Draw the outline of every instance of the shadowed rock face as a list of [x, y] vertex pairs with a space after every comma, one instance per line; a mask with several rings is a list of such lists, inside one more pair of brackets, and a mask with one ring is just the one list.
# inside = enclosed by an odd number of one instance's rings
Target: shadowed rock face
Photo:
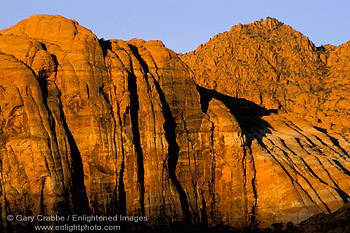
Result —
[[322, 233], [335, 232], [343, 233], [341, 232], [349, 232], [350, 230], [349, 215], [350, 217], [350, 204], [348, 203], [335, 212], [331, 214], [323, 214], [325, 213], [318, 214], [305, 221], [301, 223], [298, 230], [302, 232], [318, 232]]
[[[131, 224], [135, 229], [154, 228], [166, 228], [175, 224], [207, 227], [226, 226], [233, 229], [265, 228], [276, 222], [300, 222], [315, 214], [333, 212], [348, 202], [350, 192], [349, 161], [350, 145], [346, 137], [330, 129], [326, 130], [316, 128], [307, 121], [289, 113], [279, 113], [262, 103], [263, 107], [247, 99], [232, 97], [225, 91], [236, 86], [228, 86], [225, 90], [204, 85], [201, 74], [193, 73], [183, 61], [159, 41], [132, 40], [127, 42], [118, 40], [98, 40], [94, 34], [74, 21], [58, 16], [37, 15], [0, 32], [0, 169], [1, 175], [0, 204], [2, 219], [0, 227], [9, 232], [21, 229], [32, 229], [30, 224], [5, 221], [6, 215], [65, 215], [70, 213], [104, 215], [149, 216], [146, 224]], [[334, 62], [343, 63], [341, 59], [332, 58]]]

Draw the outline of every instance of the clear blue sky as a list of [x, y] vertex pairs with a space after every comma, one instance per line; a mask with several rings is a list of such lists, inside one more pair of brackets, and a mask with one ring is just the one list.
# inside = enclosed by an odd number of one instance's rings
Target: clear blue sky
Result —
[[176, 52], [186, 52], [196, 49], [199, 44], [207, 42], [210, 38], [219, 33], [230, 30], [231, 26], [241, 23], [246, 24], [269, 16], [274, 17], [304, 34], [318, 46], [324, 44], [340, 45], [350, 40], [350, 0], [242, 0], [238, 1], [234, 0], [55, 0], [0, 0], [0, 30], [7, 28], [34, 14], [57, 14], [76, 20], [82, 25], [92, 30], [98, 37], [108, 39], [119, 39], [128, 40], [132, 38], [141, 38], [146, 40], [157, 39], [162, 40], [165, 45]]

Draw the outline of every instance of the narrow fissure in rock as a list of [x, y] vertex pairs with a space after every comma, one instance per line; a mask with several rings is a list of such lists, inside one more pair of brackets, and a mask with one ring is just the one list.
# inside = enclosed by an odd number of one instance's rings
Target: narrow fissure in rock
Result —
[[202, 201], [201, 214], [201, 226], [203, 230], [206, 230], [208, 227], [208, 218], [206, 210], [206, 202], [203, 194], [201, 194]]
[[44, 178], [43, 182], [42, 180], [41, 195], [40, 203], [41, 211], [41, 215], [45, 215], [45, 211], [44, 198], [44, 193], [45, 183], [46, 179]]
[[88, 197], [87, 198], [86, 188], [84, 182], [84, 174], [82, 160], [80, 152], [78, 148], [75, 140], [68, 126], [64, 112], [62, 106], [61, 100], [59, 97], [59, 105], [60, 115], [70, 148], [72, 161], [72, 171], [71, 175], [72, 179], [71, 191], [72, 195], [72, 200], [74, 208], [74, 212], [78, 214], [87, 214], [91, 213], [89, 206]]
[[117, 210], [119, 214], [126, 215], [126, 195], [124, 181], [123, 182], [124, 176], [124, 171], [125, 167], [124, 158], [124, 154], [123, 156], [122, 163], [121, 167], [119, 180], [118, 193], [118, 205]]
[[165, 95], [160, 86], [158, 82], [153, 78], [156, 89], [159, 95], [162, 106], [162, 110], [164, 117], [165, 121], [163, 127], [165, 131], [165, 137], [168, 143], [168, 162], [169, 176], [176, 188], [178, 192], [181, 204], [182, 209], [186, 223], [187, 224], [192, 224], [191, 215], [189, 209], [189, 205], [186, 193], [176, 176], [176, 167], [179, 155], [180, 149], [176, 141], [176, 135], [175, 130], [177, 126], [174, 118], [171, 113], [169, 105], [166, 100]]
[[[253, 176], [251, 182], [251, 183], [253, 189], [254, 199], [254, 203], [251, 209], [251, 213], [252, 213], [250, 229], [251, 229], [255, 228], [257, 224], [256, 221], [256, 211], [258, 196], [256, 186], [256, 176], [257, 172], [256, 171], [254, 158], [251, 149], [250, 145], [248, 148], [248, 152], [251, 157], [252, 163], [253, 173], [254, 171]], [[247, 153], [247, 148], [244, 148], [245, 152], [243, 153]]]
[[120, 109], [118, 101], [117, 103], [117, 110], [118, 120], [120, 127], [120, 138], [122, 150], [122, 160], [119, 178], [118, 189], [118, 205], [117, 210], [119, 214], [126, 215], [126, 195], [124, 181], [125, 158], [125, 152], [124, 148], [123, 139], [122, 134], [123, 136], [122, 124], [122, 120], [120, 114]]
[[212, 198], [211, 209], [210, 218], [213, 219], [214, 219], [216, 210], [216, 195], [215, 197], [216, 189], [216, 181], [215, 183], [216, 177], [215, 173], [216, 167], [216, 158], [214, 149], [213, 136], [214, 126], [213, 126], [211, 139], [212, 141], [212, 149], [211, 147], [212, 153], [212, 172], [211, 188], [210, 193]]
[[140, 200], [139, 198], [141, 208], [141, 212], [143, 216], [145, 215], [144, 198], [145, 191], [144, 182], [144, 175], [143, 158], [143, 154], [140, 140], [139, 123], [138, 113], [139, 111], [139, 104], [137, 88], [137, 83], [136, 76], [132, 73], [130, 73], [128, 77], [128, 85], [130, 96], [130, 113], [131, 123], [133, 135], [133, 144], [134, 144], [137, 156], [137, 176], [140, 194]]
[[250, 221], [249, 216], [249, 201], [247, 195], [247, 159], [247, 153], [246, 148], [243, 148], [244, 152], [242, 160], [243, 177], [243, 184], [244, 198], [245, 216], [245, 227], [247, 228]]

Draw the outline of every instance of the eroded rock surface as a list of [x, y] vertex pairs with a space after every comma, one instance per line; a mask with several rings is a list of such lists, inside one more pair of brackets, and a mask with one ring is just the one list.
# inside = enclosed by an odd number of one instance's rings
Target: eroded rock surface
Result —
[[349, 120], [347, 116], [349, 109], [348, 103], [350, 99], [348, 91], [349, 87], [349, 42], [338, 47], [328, 45], [317, 47], [306, 37], [289, 26], [273, 18], [269, 18], [251, 24], [233, 26], [230, 31], [219, 34], [215, 36], [205, 44], [199, 46], [196, 50], [180, 56], [195, 74], [194, 79], [197, 84], [203, 87], [214, 90], [233, 97], [244, 98], [267, 108], [290, 112], [299, 117], [307, 119], [315, 126], [334, 130], [343, 134], [349, 134]]
[[[133, 229], [154, 228], [166, 228], [176, 224], [200, 225], [204, 227], [227, 226], [233, 229], [247, 229], [268, 227], [275, 222], [300, 222], [315, 214], [333, 212], [348, 202], [350, 191], [349, 162], [350, 144], [345, 136], [331, 129], [325, 130], [316, 128], [306, 120], [298, 118], [292, 113], [279, 113], [269, 108], [275, 108], [275, 104], [254, 103], [255, 93], [246, 91], [245, 99], [230, 97], [229, 88], [238, 91], [236, 84], [223, 86], [220, 80], [202, 82], [203, 75], [194, 67], [194, 74], [181, 59], [159, 41], [133, 40], [129, 41], [113, 40], [108, 41], [100, 40], [89, 30], [81, 26], [75, 21], [58, 16], [37, 15], [0, 32], [0, 155], [1, 175], [0, 204], [3, 229], [9, 232], [18, 230], [27, 224], [6, 221], [6, 215], [67, 214], [71, 213], [105, 215], [149, 216], [145, 224], [132, 224]], [[300, 43], [307, 46], [309, 52], [299, 54], [301, 59], [309, 59], [310, 67], [315, 65], [324, 66], [312, 44], [300, 35]], [[347, 60], [338, 60], [330, 55], [325, 55], [329, 62], [344, 64]], [[264, 22], [270, 27], [279, 27], [279, 23], [271, 20]], [[304, 71], [318, 75], [317, 66]], [[343, 49], [331, 48], [332, 54], [343, 53]], [[219, 72], [220, 64], [212, 66]], [[299, 58], [289, 58], [297, 62]]]

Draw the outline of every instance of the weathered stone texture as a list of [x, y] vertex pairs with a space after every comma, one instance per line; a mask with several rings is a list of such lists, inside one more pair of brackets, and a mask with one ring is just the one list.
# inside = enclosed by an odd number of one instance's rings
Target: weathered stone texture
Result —
[[[168, 49], [159, 41], [132, 40], [128, 41], [98, 39], [93, 33], [76, 22], [59, 16], [37, 15], [0, 32], [0, 170], [1, 174], [0, 203], [3, 228], [8, 230], [15, 226], [5, 220], [6, 215], [66, 214], [70, 213], [108, 215], [120, 214], [148, 216], [147, 227], [165, 228], [177, 224], [189, 224], [213, 227], [225, 225], [238, 229], [267, 227], [276, 222], [300, 222], [315, 214], [333, 212], [350, 199], [349, 162], [350, 144], [345, 134], [341, 134], [339, 128], [329, 127], [325, 130], [313, 127], [325, 124], [309, 124], [307, 115], [310, 106], [319, 107], [324, 106], [308, 104], [301, 93], [306, 87], [295, 87], [294, 82], [314, 88], [324, 84], [321, 80], [310, 78], [295, 82], [308, 73], [321, 78], [322, 73], [319, 69], [347, 63], [335, 55], [346, 53], [348, 47], [328, 48], [322, 57], [310, 41], [290, 28], [272, 19], [248, 26], [236, 26], [228, 33], [219, 35], [196, 51], [180, 57], [189, 64], [193, 71], [172, 51]], [[271, 33], [271, 38], [284, 46], [303, 49], [298, 50], [275, 47], [271, 50], [264, 48], [270, 45], [266, 31], [273, 31], [284, 28], [283, 35]], [[287, 92], [295, 97], [293, 107], [284, 106]], [[292, 110], [297, 106], [307, 109], [302, 115]], [[339, 100], [337, 103], [345, 113], [347, 105]], [[286, 108], [288, 113], [278, 112], [271, 109]], [[290, 34], [296, 38], [290, 42], [284, 41]], [[243, 45], [233, 43], [237, 35]], [[343, 130], [347, 127], [344, 122], [337, 125]], [[259, 46], [253, 46], [252, 40], [261, 42]], [[254, 31], [256, 27], [262, 30], [262, 35]], [[322, 112], [317, 112], [317, 118], [322, 119]], [[227, 42], [231, 46], [221, 46]], [[305, 116], [305, 120], [295, 116]]]

